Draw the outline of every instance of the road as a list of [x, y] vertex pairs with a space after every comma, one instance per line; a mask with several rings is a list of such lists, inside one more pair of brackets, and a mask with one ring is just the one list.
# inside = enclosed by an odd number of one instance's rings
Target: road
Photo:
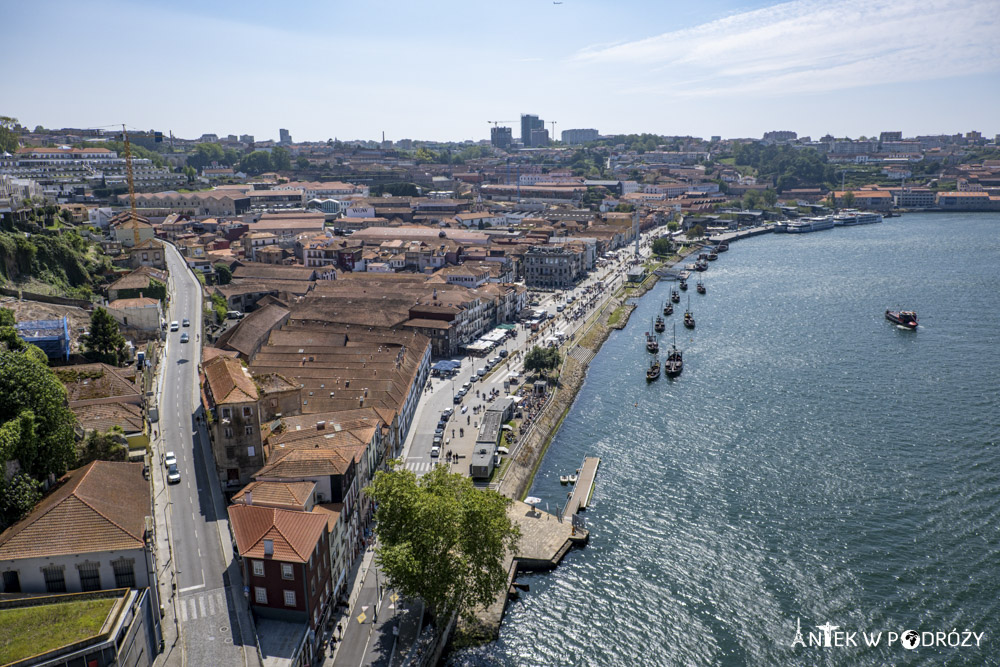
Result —
[[[478, 429], [478, 415], [474, 414], [473, 406], [488, 405], [490, 401], [476, 396], [476, 391], [486, 395], [494, 390], [504, 392], [503, 384], [510, 372], [522, 370], [522, 362], [512, 360], [502, 365], [483, 381], [476, 382], [471, 379], [478, 368], [484, 365], [485, 358], [461, 357], [461, 368], [454, 378], [430, 378], [429, 389], [423, 392], [414, 415], [414, 421], [403, 447], [404, 466], [418, 475], [428, 472], [436, 463], [445, 463], [444, 457], [431, 457], [430, 453], [434, 434], [441, 412], [452, 406], [456, 412], [449, 421], [445, 433], [446, 442], [441, 449], [442, 454], [451, 447], [471, 451], [471, 444]], [[634, 256], [634, 245], [614, 252], [610, 264], [593, 272], [572, 289], [561, 293], [546, 293], [536, 308], [547, 309], [553, 321], [545, 335], [564, 330], [570, 338], [620, 285]], [[501, 348], [508, 350], [510, 360], [517, 351], [526, 352], [530, 345], [539, 344], [538, 338], [528, 344], [532, 332], [518, 325], [516, 337], [507, 339]], [[605, 289], [576, 321], [571, 320], [570, 313], [578, 307], [585, 289], [599, 281], [604, 281]], [[661, 229], [643, 234], [640, 252], [641, 259], [649, 256], [651, 239], [659, 235]], [[468, 382], [473, 386], [460, 404], [453, 404], [454, 395]], [[457, 447], [458, 441], [448, 442], [454, 429], [457, 437], [460, 428], [465, 430], [462, 447]], [[452, 470], [468, 474], [469, 457], [465, 457]], [[579, 299], [573, 304], [566, 306], [563, 313], [557, 313], [557, 306], [565, 303], [571, 295]], [[499, 348], [488, 355], [497, 355]], [[468, 408], [467, 413], [462, 413], [463, 406]]]
[[[168, 486], [169, 502], [168, 520], [172, 542], [177, 598], [175, 605], [183, 640], [183, 661], [187, 665], [239, 666], [257, 663], [255, 641], [250, 631], [238, 568], [232, 557], [227, 516], [207, 433], [198, 427], [196, 416], [201, 410], [198, 370], [201, 360], [202, 287], [174, 247], [165, 243], [169, 272], [169, 290], [171, 298], [167, 319], [180, 322], [186, 317], [192, 325], [167, 334], [163, 367], [157, 387], [162, 450], [175, 452], [181, 477], [180, 483]], [[240, 628], [246, 629], [247, 649], [245, 657]], [[226, 586], [230, 575], [236, 584], [235, 591]], [[181, 343], [182, 333], [189, 334], [190, 342]]]

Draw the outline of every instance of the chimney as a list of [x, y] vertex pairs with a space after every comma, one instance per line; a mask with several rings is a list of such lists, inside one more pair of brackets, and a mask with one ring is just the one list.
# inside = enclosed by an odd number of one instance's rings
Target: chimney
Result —
[[273, 546], [273, 540], [269, 539], [264, 539], [264, 550], [265, 556], [272, 556], [274, 551]]
[[317, 421], [316, 426], [318, 431], [326, 430], [325, 429], [326, 421]]
[[247, 491], [245, 495], [245, 504], [248, 505], [252, 505], [252, 491]]

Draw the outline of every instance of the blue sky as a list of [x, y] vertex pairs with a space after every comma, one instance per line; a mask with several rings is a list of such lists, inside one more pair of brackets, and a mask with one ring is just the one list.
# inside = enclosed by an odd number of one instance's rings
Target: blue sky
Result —
[[120, 123], [195, 137], [207, 132], [277, 138], [279, 126], [290, 129], [294, 140], [374, 138], [459, 140], [488, 138], [490, 120], [512, 120], [527, 112], [557, 123], [554, 130], [594, 127], [603, 133], [646, 132], [697, 136], [758, 137], [767, 130], [790, 129], [804, 135], [860, 136], [901, 129], [906, 135], [979, 131], [990, 137], [1000, 132], [1000, 4], [995, 0], [939, 0], [919, 3], [906, 0], [795, 0], [788, 2], [589, 0], [516, 0], [509, 2], [288, 1], [197, 2], [4, 0], [0, 60], [5, 80], [0, 89], [0, 115], [13, 115], [28, 125], [94, 127]]

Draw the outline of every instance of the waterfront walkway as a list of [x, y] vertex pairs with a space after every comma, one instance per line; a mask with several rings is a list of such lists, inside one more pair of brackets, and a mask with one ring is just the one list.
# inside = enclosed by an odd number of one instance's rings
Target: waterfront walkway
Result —
[[577, 482], [571, 496], [564, 509], [563, 514], [563, 520], [571, 519], [579, 510], [587, 508], [593, 490], [600, 461], [599, 457], [586, 457], [580, 471]]

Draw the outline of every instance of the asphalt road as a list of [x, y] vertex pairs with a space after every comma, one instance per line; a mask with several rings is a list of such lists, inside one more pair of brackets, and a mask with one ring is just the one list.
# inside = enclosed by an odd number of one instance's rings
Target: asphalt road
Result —
[[[487, 394], [494, 389], [503, 392], [503, 383], [511, 371], [523, 369], [521, 361], [503, 364], [483, 381], [472, 381], [473, 374], [489, 358], [498, 354], [499, 349], [507, 349], [511, 356], [518, 351], [526, 352], [528, 348], [527, 340], [532, 332], [519, 325], [516, 338], [510, 338], [484, 358], [460, 356], [461, 366], [459, 373], [453, 378], [430, 378], [430, 389], [423, 392], [414, 415], [414, 421], [403, 448], [405, 467], [420, 476], [431, 470], [436, 463], [445, 463], [444, 452], [449, 448], [447, 442], [441, 447], [441, 457], [430, 456], [434, 433], [441, 413], [450, 406], [456, 411], [449, 421], [445, 433], [449, 438], [452, 429], [465, 428], [466, 439], [477, 431], [478, 416], [473, 414], [473, 405], [488, 405], [489, 401], [476, 397], [476, 391]], [[545, 335], [551, 335], [554, 331], [562, 330], [571, 335], [584, 325], [596, 307], [600, 308], [611, 293], [620, 286], [628, 267], [628, 261], [634, 258], [634, 245], [618, 250], [613, 257], [614, 264], [595, 270], [572, 290], [565, 291], [559, 299], [552, 293], [545, 294], [537, 308], [547, 309], [555, 321]], [[580, 298], [584, 288], [601, 280], [605, 281], [607, 289], [584, 316], [574, 322], [567, 317], [579, 302], [567, 306], [563, 314], [555, 310], [571, 294]], [[461, 403], [455, 404], [452, 399], [465, 382], [472, 382], [472, 387]], [[644, 233], [640, 257], [649, 257], [649, 240], [659, 234]], [[468, 459], [463, 459], [455, 471], [468, 472]], [[468, 406], [468, 411], [462, 415], [461, 408]]]
[[[170, 506], [168, 514], [177, 576], [177, 616], [180, 623], [184, 660], [188, 665], [241, 666], [246, 665], [241, 636], [241, 625], [248, 625], [248, 619], [237, 616], [234, 602], [245, 606], [237, 566], [232, 561], [227, 515], [215, 472], [214, 461], [206, 434], [198, 429], [195, 416], [200, 409], [198, 368], [201, 360], [200, 332], [202, 301], [201, 286], [174, 247], [166, 244], [171, 301], [166, 319], [179, 321], [188, 318], [192, 325], [167, 334], [164, 366], [158, 389], [159, 423], [164, 449], [175, 453], [181, 477], [180, 483], [168, 486]], [[227, 568], [232, 572], [236, 596], [228, 587]], [[182, 333], [187, 333], [191, 340], [185, 344], [180, 341]], [[246, 651], [256, 663], [256, 649]], [[253, 640], [248, 628], [247, 636], [252, 648]]]

